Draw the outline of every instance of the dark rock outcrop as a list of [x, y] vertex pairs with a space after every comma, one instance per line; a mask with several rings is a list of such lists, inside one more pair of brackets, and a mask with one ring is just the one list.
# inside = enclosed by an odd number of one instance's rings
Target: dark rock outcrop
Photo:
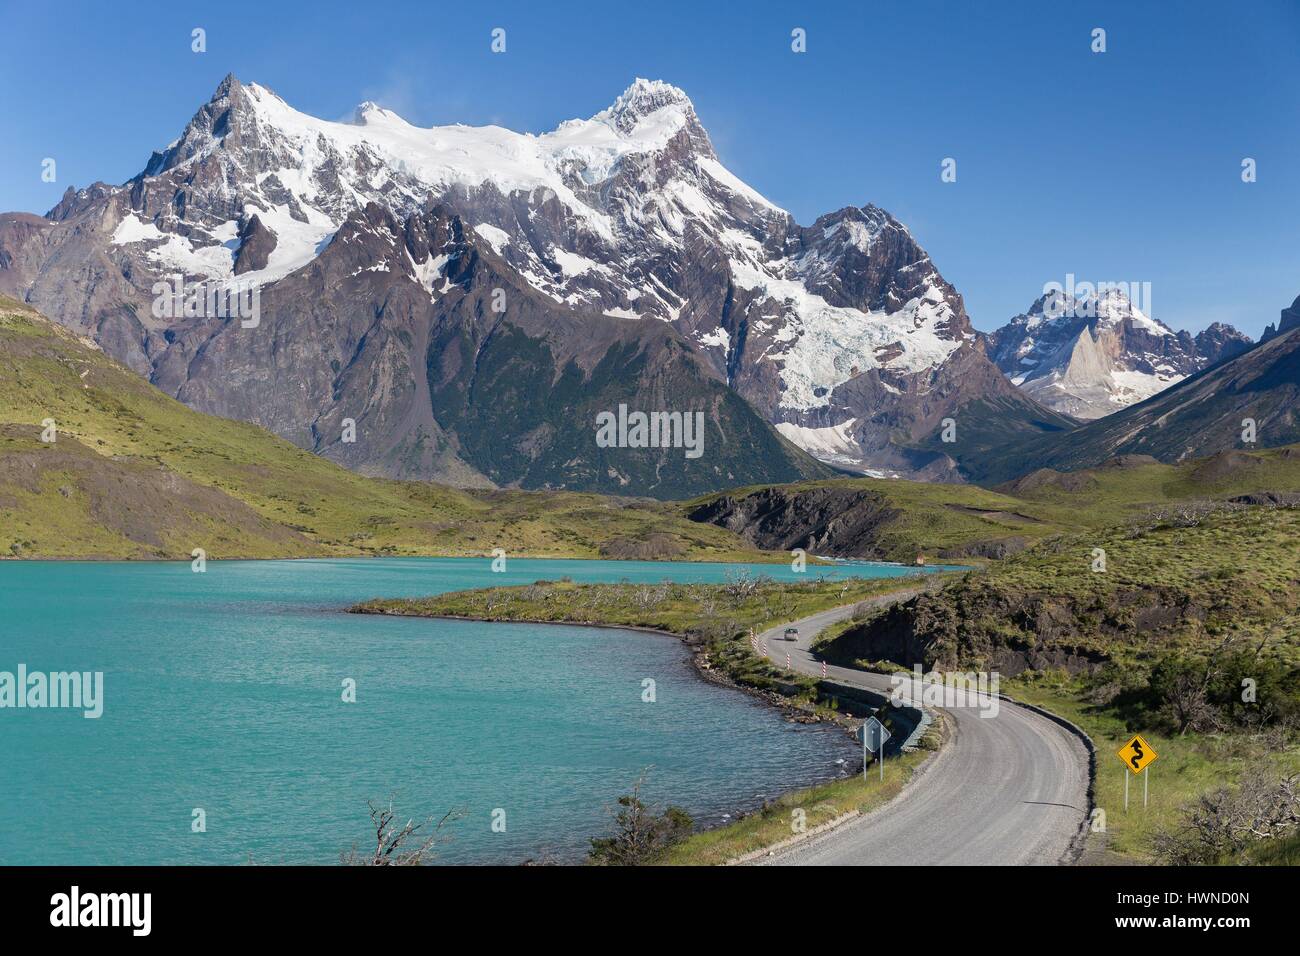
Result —
[[884, 553], [875, 534], [901, 513], [882, 495], [871, 491], [827, 487], [801, 490], [770, 488], [739, 496], [721, 496], [688, 512], [689, 519], [717, 525], [738, 534], [756, 547], [766, 550], [788, 550], [799, 547], [812, 554], [835, 557], [884, 558]]
[[1231, 503], [1265, 507], [1286, 507], [1291, 508], [1300, 506], [1300, 493], [1271, 491], [1261, 491], [1233, 497], [1229, 499]]
[[1219, 322], [1215, 322], [1194, 336], [1195, 351], [1201, 361], [1201, 368], [1209, 367], [1239, 355], [1251, 348], [1254, 344], [1250, 338], [1229, 325]]
[[1279, 322], [1275, 324], [1270, 323], [1265, 329], [1260, 342], [1266, 342], [1296, 328], [1300, 328], [1300, 296], [1298, 296], [1290, 307], [1281, 311]]
[[[1093, 670], [1108, 659], [1104, 638], [1132, 639], [1133, 635], [1170, 632], [1189, 621], [1204, 619], [1204, 609], [1188, 603], [1184, 596], [1171, 589], [1155, 587], [1128, 590], [1109, 596], [1104, 606], [1094, 602], [1085, 607], [1073, 598], [1043, 593], [1017, 593], [965, 582], [938, 591], [926, 593], [891, 607], [843, 633], [826, 650], [828, 659], [846, 664], [855, 660], [887, 661], [909, 667], [946, 670], [977, 669], [1013, 676], [1027, 669], [1063, 669], [1072, 673]], [[1092, 640], [1082, 636], [1093, 630]]]
[[277, 239], [274, 233], [264, 225], [258, 215], [254, 214], [244, 222], [238, 234], [239, 244], [233, 264], [233, 273], [237, 275], [266, 268], [271, 253], [277, 245]]

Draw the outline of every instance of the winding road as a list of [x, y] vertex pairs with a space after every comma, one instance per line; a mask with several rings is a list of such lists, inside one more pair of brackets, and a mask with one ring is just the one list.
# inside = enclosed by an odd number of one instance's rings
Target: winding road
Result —
[[[1022, 865], [1070, 863], [1071, 847], [1088, 814], [1089, 754], [1081, 739], [1064, 727], [1032, 710], [1001, 700], [995, 716], [980, 716], [988, 710], [977, 706], [945, 707], [951, 738], [901, 795], [883, 808], [797, 844], [759, 861], [761, 865]], [[854, 605], [826, 611], [762, 633], [758, 641], [780, 665], [788, 652], [793, 670], [820, 677], [822, 663], [808, 648], [822, 629], [852, 614]], [[828, 680], [887, 694], [891, 689], [889, 676], [827, 665]], [[917, 589], [885, 595], [870, 602], [882, 605], [909, 598]], [[781, 639], [787, 625], [800, 629], [797, 642]]]

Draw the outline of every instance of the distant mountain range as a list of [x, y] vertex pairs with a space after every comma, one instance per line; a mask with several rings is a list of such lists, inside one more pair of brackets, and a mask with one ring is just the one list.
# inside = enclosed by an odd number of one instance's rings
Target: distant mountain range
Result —
[[1028, 310], [988, 336], [989, 355], [1014, 384], [1048, 407], [1080, 419], [1097, 419], [1155, 395], [1191, 374], [1251, 348], [1252, 340], [1230, 326], [1216, 322], [1194, 337], [1185, 331], [1176, 332], [1137, 309], [1122, 290], [1108, 289], [1075, 298], [1063, 291], [1046, 292]]
[[972, 479], [984, 484], [1008, 480], [1040, 468], [1066, 472], [1098, 465], [1115, 457], [1139, 455], [1171, 464], [1201, 457], [1275, 447], [1300, 442], [1300, 328], [1298, 302], [1282, 313], [1281, 328], [1248, 350], [1194, 374], [1150, 398], [1063, 435], [1034, 438], [988, 456], [972, 470]]
[[[723, 167], [686, 93], [663, 82], [638, 80], [599, 113], [536, 136], [493, 127], [417, 127], [369, 102], [348, 123], [327, 122], [299, 113], [268, 89], [228, 76], [178, 136], [126, 184], [70, 189], [48, 215], [0, 214], [0, 290], [32, 304], [194, 409], [254, 423], [364, 474], [481, 487], [572, 489], [673, 499], [738, 485], [828, 477], [839, 470], [941, 481], [973, 480], [992, 473], [1013, 448], [1047, 448], [1086, 419], [1123, 408], [1248, 347], [1248, 339], [1217, 325], [1195, 337], [1173, 332], [1118, 298], [1036, 305], [990, 337], [974, 331], [960, 297], [900, 222], [877, 206], [845, 207], [803, 227]], [[703, 415], [703, 451], [695, 458], [654, 430], [611, 444], [597, 441], [597, 418], [614, 413]], [[224, 298], [195, 296], [215, 288], [252, 303], [256, 318], [215, 308]]]

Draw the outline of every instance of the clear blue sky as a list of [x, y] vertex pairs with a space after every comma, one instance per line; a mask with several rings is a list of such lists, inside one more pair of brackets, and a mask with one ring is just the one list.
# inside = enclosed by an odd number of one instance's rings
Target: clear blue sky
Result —
[[[1150, 281], [1154, 314], [1174, 327], [1195, 330], [1222, 319], [1256, 336], [1300, 290], [1300, 2], [1011, 2], [959, 0], [821, 2], [795, 13], [789, 3], [483, 3], [49, 4], [3, 1], [5, 40], [0, 79], [0, 209], [45, 212], [68, 184], [125, 181], [142, 168], [152, 150], [174, 139], [226, 72], [269, 86], [302, 111], [341, 119], [361, 100], [376, 100], [416, 123], [493, 123], [536, 132], [603, 108], [637, 75], [668, 80], [689, 92], [726, 165], [802, 222], [846, 205], [875, 202], [904, 220], [964, 297], [976, 326], [990, 330], [1026, 308], [1049, 280]], [[40, 163], [47, 155], [58, 161], [58, 183], [40, 182]], [[507, 29], [507, 54], [489, 52], [490, 29]], [[1242, 157], [1258, 160], [1258, 183], [1241, 183]], [[808, 53], [791, 53], [790, 30], [807, 29]], [[208, 52], [190, 52], [190, 30], [206, 28]], [[1090, 52], [1092, 28], [1107, 29], [1107, 53]], [[944, 157], [957, 159], [957, 183], [939, 182]]]

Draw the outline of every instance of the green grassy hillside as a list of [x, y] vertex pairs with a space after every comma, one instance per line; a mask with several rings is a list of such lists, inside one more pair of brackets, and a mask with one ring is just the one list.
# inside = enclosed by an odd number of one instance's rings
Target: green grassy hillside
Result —
[[922, 596], [836, 639], [838, 657], [1000, 670], [1004, 674], [1056, 668], [1088, 672], [1112, 660], [1141, 668], [1174, 652], [1198, 654], [1227, 643], [1300, 666], [1300, 508], [1207, 503], [1153, 511], [1145, 520], [1053, 538], [937, 592]]
[[[675, 506], [589, 494], [501, 491], [469, 492], [436, 485], [364, 478], [251, 425], [197, 413], [167, 396], [83, 340], [16, 301], [0, 298], [0, 556], [137, 558], [184, 557], [200, 546], [212, 557], [281, 557], [370, 554], [480, 555], [502, 546], [511, 555], [590, 557], [670, 557], [726, 560], [763, 559], [735, 536], [719, 528], [687, 521]], [[40, 441], [42, 421], [54, 419], [58, 434], [53, 444]]]
[[1066, 473], [1042, 469], [991, 490], [972, 485], [931, 484], [888, 479], [859, 478], [746, 487], [704, 496], [685, 502], [686, 513], [736, 531], [759, 548], [791, 547], [811, 536], [816, 553], [910, 561], [917, 555], [966, 562], [1002, 557], [1064, 533], [1103, 530], [1137, 520], [1152, 510], [1190, 502], [1217, 501], [1260, 492], [1300, 493], [1300, 445], [1255, 452], [1235, 451], [1171, 466], [1140, 456], [1120, 457], [1095, 468]]
[[[1285, 862], [1294, 851], [1294, 835], [1277, 851], [1262, 843], [1229, 841], [1212, 822], [1232, 817], [1238, 830], [1251, 824], [1251, 813], [1270, 813], [1287, 776], [1300, 771], [1295, 729], [1300, 723], [1300, 451], [1293, 447], [1252, 454], [1232, 452], [1172, 467], [1131, 458], [1101, 468], [1067, 474], [1039, 471], [999, 490], [1015, 496], [1021, 511], [1075, 530], [1044, 536], [1020, 553], [856, 623], [829, 632], [819, 649], [832, 661], [869, 667], [912, 666], [1000, 672], [1005, 691], [1076, 721], [1098, 746], [1096, 805], [1108, 813], [1108, 829], [1094, 834], [1088, 849], [1102, 863], [1118, 857], [1169, 862]], [[1139, 731], [1162, 756], [1154, 768], [1156, 794], [1148, 811], [1122, 813], [1125, 770], [1111, 753]]]
[[[248, 424], [198, 413], [169, 398], [89, 344], [14, 300], [0, 299], [0, 556], [141, 558], [186, 556], [198, 546], [215, 558], [368, 554], [477, 555], [499, 546], [519, 555], [634, 558], [775, 559], [758, 553], [800, 546], [822, 553], [912, 561], [916, 555], [966, 562], [1003, 557], [1062, 534], [1111, 527], [1171, 502], [1224, 499], [1257, 491], [1300, 492], [1300, 446], [1253, 453], [1234, 452], [1174, 466], [1132, 457], [1073, 474], [1041, 470], [995, 489], [863, 478], [748, 487], [673, 504], [566, 492], [477, 491], [361, 477]], [[39, 441], [42, 420], [58, 425], [54, 444]]]

